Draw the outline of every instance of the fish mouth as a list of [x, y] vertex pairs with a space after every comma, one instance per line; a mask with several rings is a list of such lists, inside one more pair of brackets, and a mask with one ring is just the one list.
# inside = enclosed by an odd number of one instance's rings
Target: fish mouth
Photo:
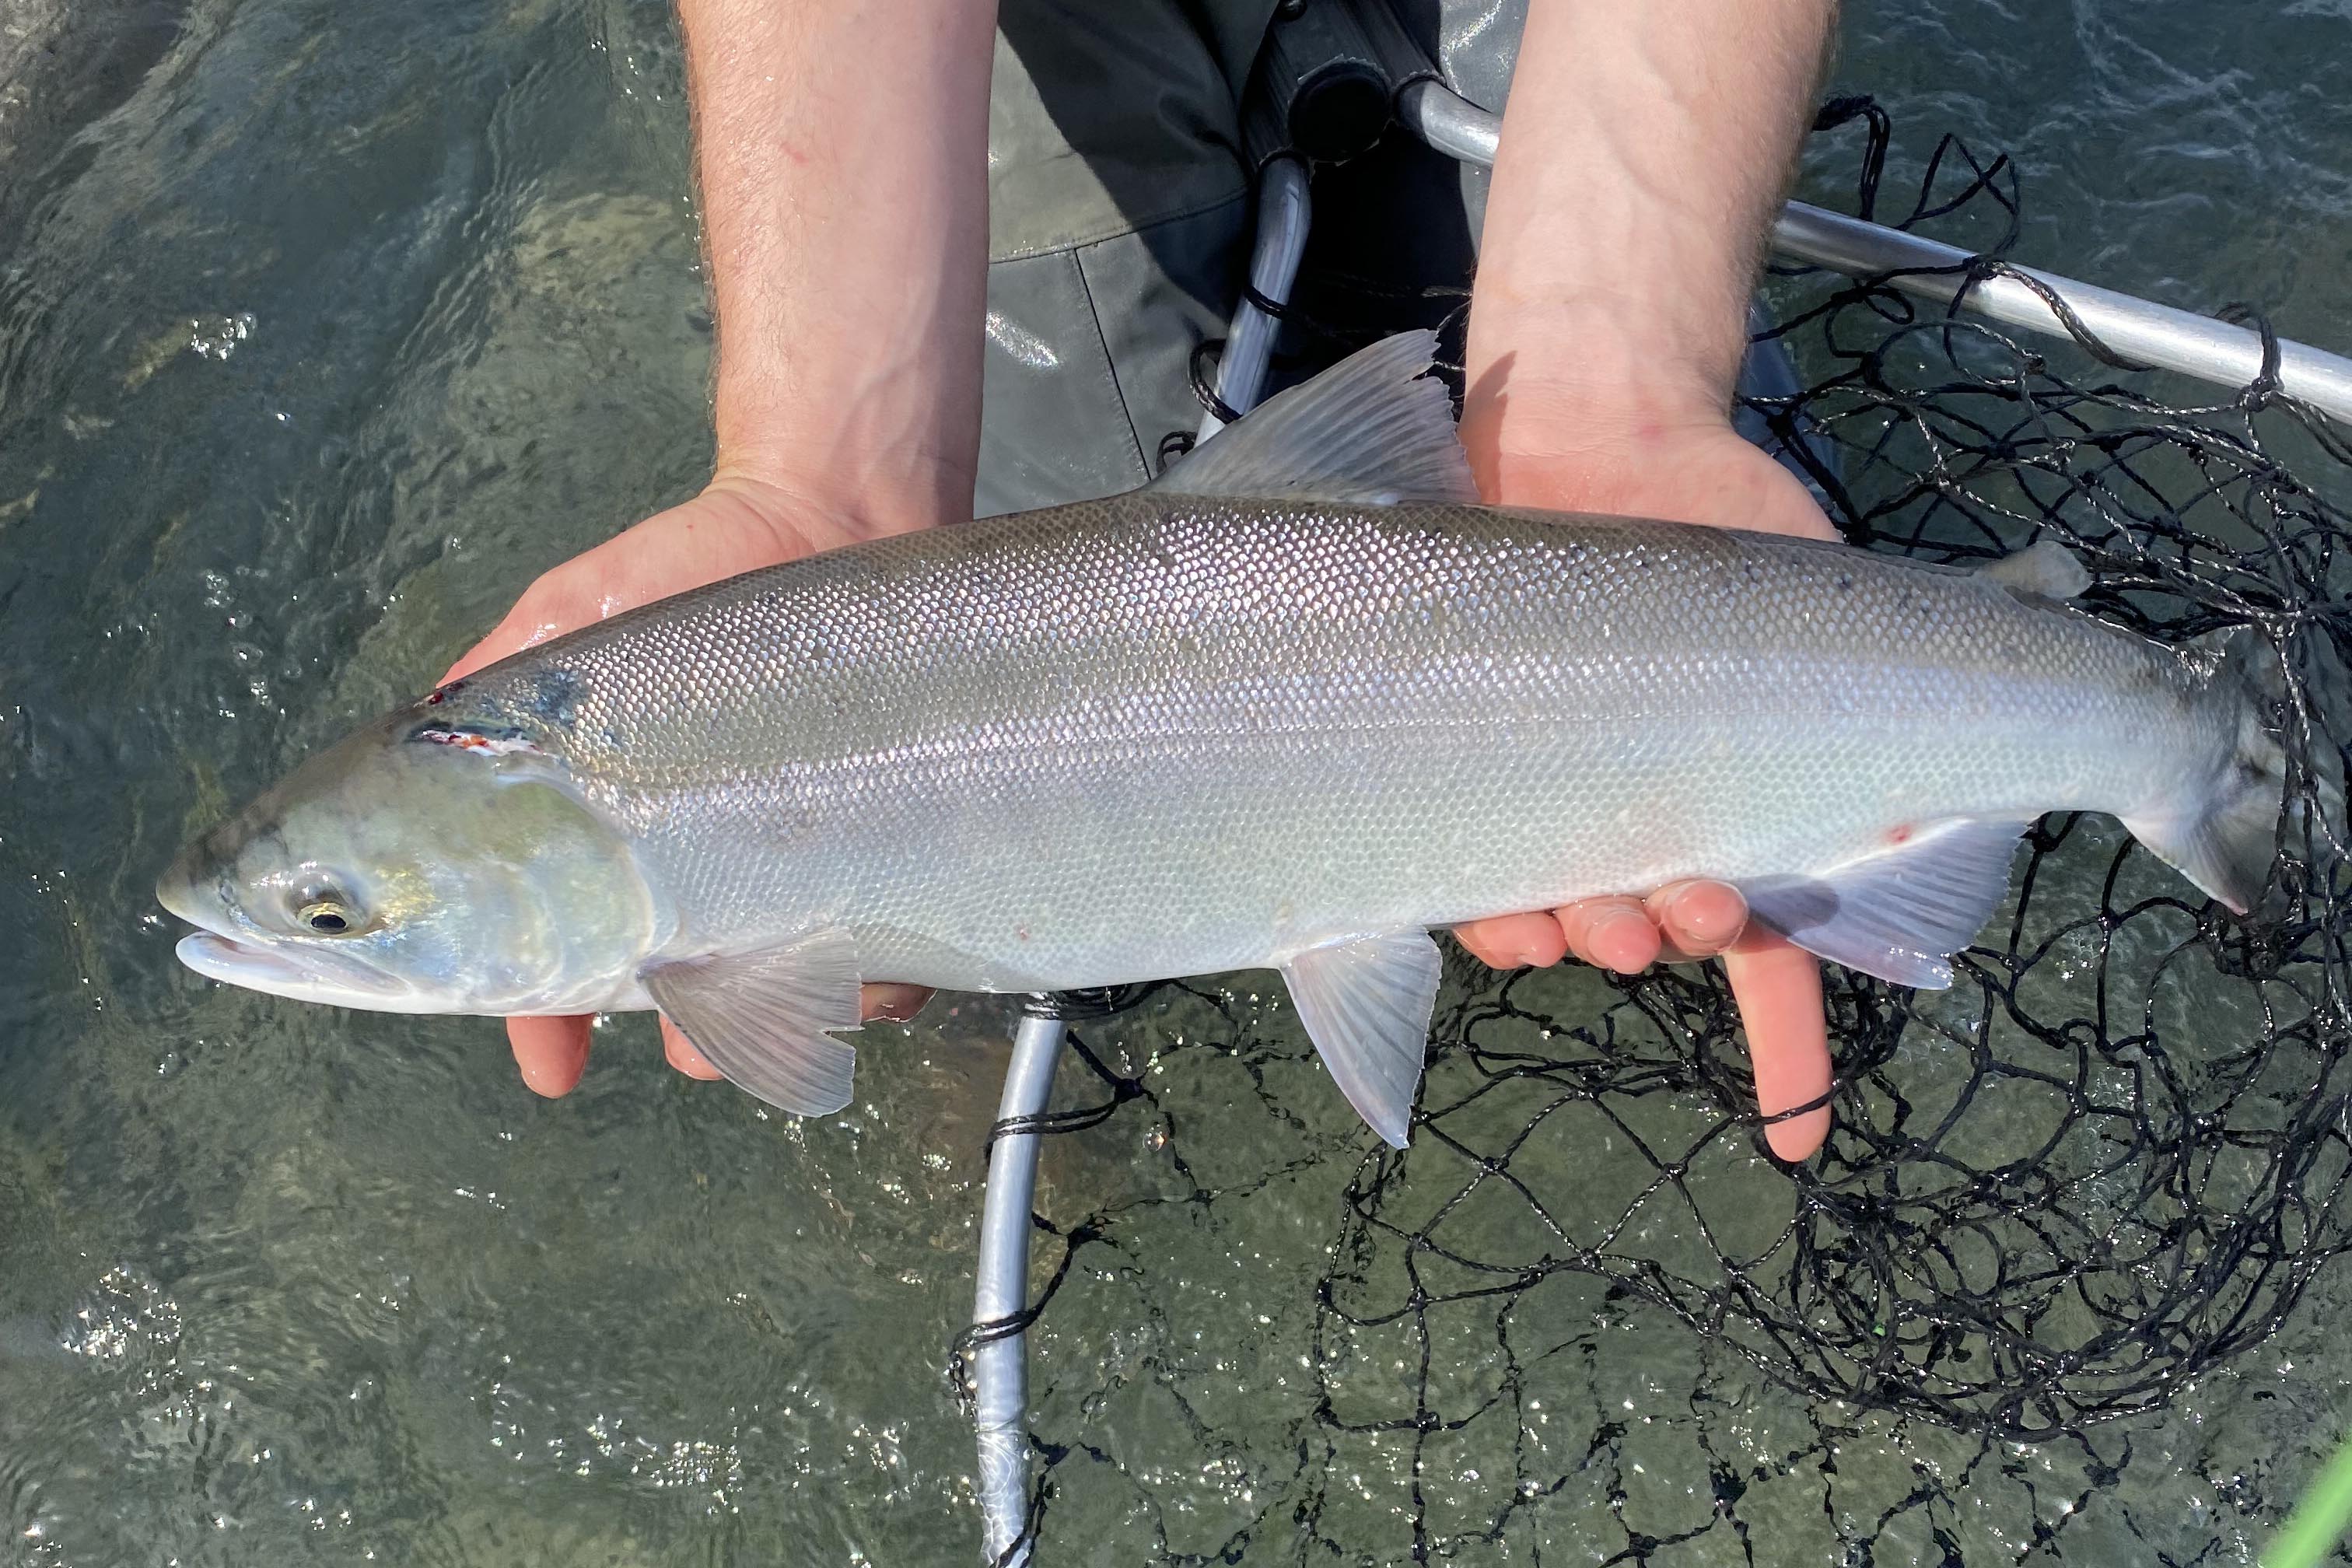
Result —
[[291, 999], [381, 1010], [406, 996], [407, 988], [394, 978], [352, 957], [310, 947], [296, 952], [244, 942], [206, 930], [182, 938], [174, 951], [180, 962], [194, 973], [218, 982]]
[[409, 988], [355, 955], [312, 943], [291, 947], [251, 942], [236, 933], [235, 918], [218, 899], [200, 890], [208, 884], [193, 852], [176, 860], [159, 880], [156, 897], [167, 910], [200, 930], [181, 939], [174, 951], [180, 962], [194, 973], [216, 982], [298, 1000], [374, 1010], [401, 1010]]

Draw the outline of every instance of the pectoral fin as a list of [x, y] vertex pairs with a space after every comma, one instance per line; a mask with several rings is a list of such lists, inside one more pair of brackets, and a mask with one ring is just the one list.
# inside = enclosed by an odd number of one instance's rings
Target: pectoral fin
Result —
[[1443, 966], [1439, 951], [1427, 931], [1414, 931], [1341, 942], [1305, 952], [1280, 966], [1306, 1030], [1345, 1097], [1374, 1131], [1394, 1147], [1404, 1148]]
[[1972, 942], [2006, 893], [2017, 839], [2028, 823], [1969, 818], [1927, 826], [1902, 844], [1811, 878], [1774, 878], [1739, 884], [1753, 917], [1815, 955], [1893, 983], [1925, 988], [1948, 987], [1953, 974], [1948, 958]]
[[772, 1106], [796, 1115], [824, 1116], [846, 1107], [853, 1097], [854, 1050], [825, 1031], [856, 1027], [860, 1020], [858, 975], [854, 944], [846, 932], [829, 929], [806, 934], [785, 944], [744, 953], [710, 955], [649, 967], [641, 976], [647, 994], [696, 1048], [731, 1082]]

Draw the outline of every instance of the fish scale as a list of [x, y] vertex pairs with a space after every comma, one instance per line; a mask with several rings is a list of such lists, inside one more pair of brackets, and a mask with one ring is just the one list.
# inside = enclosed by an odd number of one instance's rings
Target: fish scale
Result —
[[1898, 983], [1937, 985], [2003, 894], [2017, 834], [2045, 810], [2104, 809], [2234, 910], [2252, 904], [2272, 863], [2284, 761], [2261, 724], [2251, 637], [2169, 650], [2067, 606], [2084, 574], [2049, 545], [1974, 573], [1783, 536], [1478, 506], [1424, 332], [1385, 341], [1261, 407], [1137, 493], [857, 544], [664, 600], [523, 652], [364, 728], [185, 853], [158, 892], [202, 930], [180, 953], [206, 974], [308, 999], [416, 1011], [553, 1012], [659, 1006], [727, 1077], [783, 1110], [823, 1114], [847, 1102], [861, 979], [964, 990], [1058, 990], [1277, 966], [1338, 1085], [1382, 1137], [1403, 1142], [1440, 977], [1431, 928], [1706, 877], [1736, 885], [1755, 918], [1818, 954]]

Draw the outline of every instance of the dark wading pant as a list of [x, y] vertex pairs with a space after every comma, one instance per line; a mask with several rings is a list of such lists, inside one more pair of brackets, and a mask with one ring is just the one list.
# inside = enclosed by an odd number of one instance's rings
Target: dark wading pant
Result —
[[[1002, 0], [991, 107], [990, 260], [982, 439], [975, 510], [983, 515], [1125, 491], [1155, 474], [1162, 438], [1199, 424], [1189, 366], [1197, 344], [1223, 336], [1244, 284], [1254, 228], [1253, 176], [1243, 150], [1241, 99], [1277, 0]], [[1348, 279], [1343, 298], [1302, 284], [1300, 309], [1360, 337], [1436, 321], [1462, 301], [1422, 290], [1466, 288], [1486, 181], [1393, 131], [1375, 152], [1317, 173], [1307, 275]], [[1402, 0], [1396, 10], [1457, 91], [1499, 111], [1515, 57], [1526, 0]], [[1340, 346], [1294, 325], [1280, 351], [1309, 361], [1336, 359]]]

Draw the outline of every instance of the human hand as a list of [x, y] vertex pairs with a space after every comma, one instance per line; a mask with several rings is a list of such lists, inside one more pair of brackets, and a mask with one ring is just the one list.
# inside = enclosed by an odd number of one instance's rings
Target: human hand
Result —
[[[444, 675], [444, 683], [548, 639], [629, 608], [763, 566], [779, 563], [889, 529], [889, 524], [814, 507], [774, 485], [739, 478], [720, 478], [692, 500], [653, 517], [536, 579], [499, 624]], [[574, 1089], [584, 1070], [592, 1035], [587, 1016], [519, 1016], [507, 1019], [508, 1037], [526, 1086], [542, 1096], [559, 1097]], [[923, 987], [868, 984], [861, 994], [865, 1017], [902, 1022], [913, 1016], [930, 994]], [[667, 1058], [678, 1071], [703, 1080], [722, 1077], [665, 1016], [658, 1022]]]
[[[1780, 465], [1736, 434], [1723, 416], [1701, 400], [1680, 411], [1643, 410], [1612, 433], [1586, 419], [1506, 417], [1507, 396], [1475, 385], [1465, 405], [1464, 432], [1483, 490], [1495, 503], [1628, 515], [1832, 539], [1837, 536], [1808, 489]], [[1632, 974], [1656, 962], [1722, 957], [1748, 1035], [1760, 1111], [1768, 1117], [1825, 1097], [1832, 1083], [1819, 969], [1812, 957], [1759, 926], [1749, 928], [1741, 894], [1721, 882], [1686, 881], [1637, 898], [1595, 898], [1548, 911], [1501, 916], [1460, 926], [1455, 934], [1472, 953], [1496, 968], [1551, 964], [1570, 952], [1594, 966]], [[1826, 1107], [1766, 1127], [1767, 1141], [1783, 1160], [1807, 1158], [1825, 1140], [1831, 1119]]]

